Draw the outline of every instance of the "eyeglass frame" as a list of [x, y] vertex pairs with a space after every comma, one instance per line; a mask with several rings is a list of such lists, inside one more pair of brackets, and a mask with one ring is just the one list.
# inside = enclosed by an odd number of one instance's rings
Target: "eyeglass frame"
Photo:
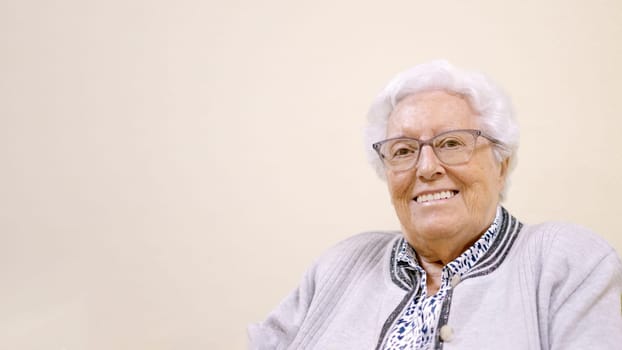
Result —
[[[376, 151], [384, 166], [387, 167], [386, 158], [380, 151], [381, 146], [387, 142], [398, 140], [412, 140], [417, 142], [419, 146], [417, 156], [412, 166], [406, 169], [402, 170], [403, 171], [409, 170], [416, 166], [419, 160], [423, 147], [427, 145], [431, 147], [436, 158], [445, 165], [457, 165], [469, 162], [477, 144], [477, 137], [482, 136], [498, 147], [504, 148], [505, 146], [501, 141], [477, 129], [454, 129], [456, 130], [451, 130], [440, 133], [426, 140], [422, 140], [409, 137], [396, 137], [383, 140], [372, 144], [372, 148]], [[432, 142], [434, 140], [438, 137], [447, 134], [454, 132], [468, 132], [473, 136], [475, 141], [473, 149], [465, 161], [453, 164], [448, 164], [440, 159]]]

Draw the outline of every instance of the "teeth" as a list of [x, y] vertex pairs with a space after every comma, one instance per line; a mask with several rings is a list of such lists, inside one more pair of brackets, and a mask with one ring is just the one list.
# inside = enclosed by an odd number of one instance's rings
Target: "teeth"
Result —
[[456, 194], [452, 191], [440, 191], [442, 192], [438, 192], [430, 194], [421, 195], [416, 198], [417, 203], [422, 203], [434, 200], [447, 199], [452, 197]]

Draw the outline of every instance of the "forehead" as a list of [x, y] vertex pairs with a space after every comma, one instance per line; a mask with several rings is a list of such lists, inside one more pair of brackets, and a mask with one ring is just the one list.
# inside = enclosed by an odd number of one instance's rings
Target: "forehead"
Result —
[[393, 137], [404, 136], [424, 138], [428, 138], [442, 132], [454, 129], [477, 129], [477, 115], [466, 98], [462, 95], [439, 90], [409, 94], [399, 102], [389, 117], [387, 129], [387, 137]]

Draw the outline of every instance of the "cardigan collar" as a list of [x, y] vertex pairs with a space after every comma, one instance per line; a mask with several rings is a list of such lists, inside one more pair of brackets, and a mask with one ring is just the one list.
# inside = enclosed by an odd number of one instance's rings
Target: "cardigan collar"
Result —
[[[499, 205], [494, 221], [486, 232], [470, 247], [462, 254], [443, 268], [444, 273], [453, 275], [458, 273], [462, 280], [469, 278], [488, 274], [496, 269], [503, 261], [522, 227], [521, 223], [504, 208]], [[402, 236], [394, 244], [391, 256], [391, 278], [394, 283], [406, 291], [410, 291], [421, 282], [423, 271], [417, 260], [415, 251]], [[467, 260], [474, 259], [474, 263]]]

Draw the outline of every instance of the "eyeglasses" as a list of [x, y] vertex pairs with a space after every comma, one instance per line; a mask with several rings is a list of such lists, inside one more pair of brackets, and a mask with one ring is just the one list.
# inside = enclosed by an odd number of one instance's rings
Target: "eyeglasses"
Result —
[[393, 138], [375, 143], [372, 146], [387, 167], [394, 171], [405, 171], [413, 168], [417, 163], [423, 146], [428, 145], [432, 148], [434, 153], [439, 160], [446, 165], [455, 165], [468, 162], [472, 155], [478, 138], [480, 135], [496, 145], [503, 146], [501, 142], [485, 134], [481, 130], [463, 129], [460, 130], [454, 130], [441, 133], [428, 140], [421, 140], [405, 137]]

